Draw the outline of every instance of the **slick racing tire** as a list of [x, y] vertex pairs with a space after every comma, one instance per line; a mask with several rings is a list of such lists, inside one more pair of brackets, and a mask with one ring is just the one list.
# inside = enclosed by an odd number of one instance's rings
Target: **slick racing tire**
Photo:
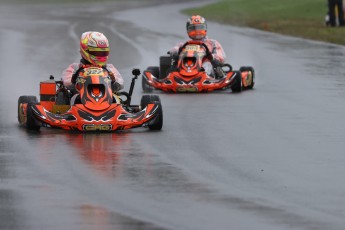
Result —
[[37, 124], [37, 122], [35, 118], [34, 112], [32, 108], [32, 106], [38, 104], [36, 103], [28, 103], [27, 110], [27, 118], [26, 127], [28, 130], [32, 130], [36, 131], [40, 130], [40, 128], [41, 126]]
[[250, 71], [252, 75], [251, 84], [250, 84], [246, 87], [244, 88], [247, 89], [253, 89], [253, 88], [255, 84], [255, 71], [253, 67], [249, 66], [245, 66], [240, 68], [240, 72], [246, 71]]
[[[34, 113], [32, 109], [32, 105], [38, 104], [37, 98], [34, 96], [20, 96], [18, 100], [18, 120], [19, 124], [24, 126], [29, 130], [34, 130], [38, 131], [39, 130], [41, 126], [38, 125], [35, 118], [33, 113]], [[26, 115], [27, 113], [26, 122], [25, 121], [24, 112], [21, 105], [25, 103], [27, 103], [27, 108]]]
[[148, 126], [150, 130], [161, 130], [163, 125], [163, 114], [162, 107], [160, 99], [158, 95], [143, 95], [140, 103], [142, 109], [146, 107], [148, 104], [153, 103], [158, 103], [159, 105], [157, 113], [158, 113], [156, 118], [152, 121], [149, 122]]
[[28, 103], [38, 103], [36, 96], [20, 96], [18, 100], [18, 121], [20, 125], [24, 125], [25, 120], [24, 119], [24, 111], [23, 111], [21, 106], [23, 105], [21, 104]]
[[166, 78], [171, 67], [172, 58], [168, 55], [164, 56], [161, 56], [160, 59], [159, 76], [159, 79], [163, 79]]
[[234, 81], [232, 85], [231, 84], [231, 88], [232, 92], [238, 93], [242, 91], [242, 79], [241, 72], [239, 71], [233, 71], [236, 73]]

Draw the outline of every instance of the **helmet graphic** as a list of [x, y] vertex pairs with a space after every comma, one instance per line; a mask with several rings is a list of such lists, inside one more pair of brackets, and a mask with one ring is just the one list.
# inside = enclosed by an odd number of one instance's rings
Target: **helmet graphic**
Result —
[[199, 15], [194, 15], [189, 18], [186, 25], [187, 32], [190, 38], [194, 40], [200, 40], [206, 37], [207, 33], [207, 26], [205, 18]]
[[88, 31], [90, 32], [85, 32], [81, 35], [80, 42], [80, 52], [82, 57], [90, 63], [94, 65], [106, 65], [108, 58], [110, 49], [108, 40], [103, 33]]

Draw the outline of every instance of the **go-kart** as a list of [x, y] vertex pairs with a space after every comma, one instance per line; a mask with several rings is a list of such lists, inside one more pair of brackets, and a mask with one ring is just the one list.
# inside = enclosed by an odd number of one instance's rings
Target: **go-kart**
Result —
[[232, 92], [240, 92], [244, 89], [253, 89], [255, 82], [255, 77], [254, 68], [248, 66], [242, 67], [237, 71], [233, 71], [231, 64], [222, 64], [218, 63], [218, 66], [213, 65], [214, 76], [209, 76], [203, 67], [203, 61], [212, 55], [206, 44], [201, 42], [189, 41], [180, 47], [177, 53], [177, 58], [172, 57], [169, 55], [160, 57], [160, 66], [150, 66], [143, 72], [142, 81], [142, 88], [144, 92], [152, 92], [154, 88], [168, 92], [209, 92], [215, 90], [231, 88]]
[[147, 127], [152, 130], [161, 130], [163, 123], [163, 113], [160, 98], [156, 95], [144, 95], [142, 96], [140, 105], [131, 105], [131, 99], [136, 79], [140, 74], [140, 70], [134, 68], [132, 72], [133, 76], [129, 92], [121, 92], [114, 94], [111, 88], [111, 79], [108, 72], [104, 68], [96, 67], [89, 67], [80, 71], [77, 77], [75, 86], [76, 92], [72, 93], [63, 85], [62, 81], [55, 81], [52, 75], [49, 80], [40, 82], [40, 103], [35, 96], [20, 96], [18, 100], [18, 118], [19, 124], [29, 130], [40, 130], [41, 127], [59, 128], [67, 130], [86, 131], [108, 131], [123, 130], [138, 127]]

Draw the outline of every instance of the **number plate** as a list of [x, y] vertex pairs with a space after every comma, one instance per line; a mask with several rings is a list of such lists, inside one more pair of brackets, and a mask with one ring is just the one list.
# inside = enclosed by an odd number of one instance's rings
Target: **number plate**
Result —
[[178, 92], [197, 92], [198, 90], [198, 88], [196, 87], [179, 87], [175, 90]]
[[185, 51], [199, 51], [200, 50], [200, 46], [198, 45], [188, 45], [185, 47]]
[[85, 71], [86, 74], [84, 75], [97, 75], [102, 74], [103, 70], [102, 68], [94, 67], [90, 67], [92, 68], [87, 68]]
[[103, 124], [99, 125], [91, 124], [86, 124], [84, 125], [83, 126], [83, 130], [88, 131], [111, 131], [112, 129], [112, 125], [110, 124]]

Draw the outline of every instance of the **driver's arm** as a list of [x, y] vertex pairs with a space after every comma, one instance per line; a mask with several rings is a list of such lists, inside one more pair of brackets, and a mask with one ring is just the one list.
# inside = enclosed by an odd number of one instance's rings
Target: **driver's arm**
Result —
[[114, 75], [110, 77], [114, 77], [114, 82], [116, 83], [117, 87], [116, 91], [118, 91], [124, 88], [124, 81], [121, 75], [118, 70], [114, 67], [115, 66], [111, 64], [107, 64], [106, 66], [109, 72], [113, 74]]
[[213, 46], [212, 53], [214, 58], [218, 60], [222, 63], [224, 63], [226, 58], [225, 52], [224, 51], [221, 45], [218, 41], [214, 40], [212, 40]]
[[78, 64], [76, 63], [74, 63], [70, 65], [63, 71], [61, 79], [63, 81], [63, 85], [68, 88], [72, 86], [72, 81], [71, 83], [72, 77], [72, 76], [75, 72], [78, 67]]

